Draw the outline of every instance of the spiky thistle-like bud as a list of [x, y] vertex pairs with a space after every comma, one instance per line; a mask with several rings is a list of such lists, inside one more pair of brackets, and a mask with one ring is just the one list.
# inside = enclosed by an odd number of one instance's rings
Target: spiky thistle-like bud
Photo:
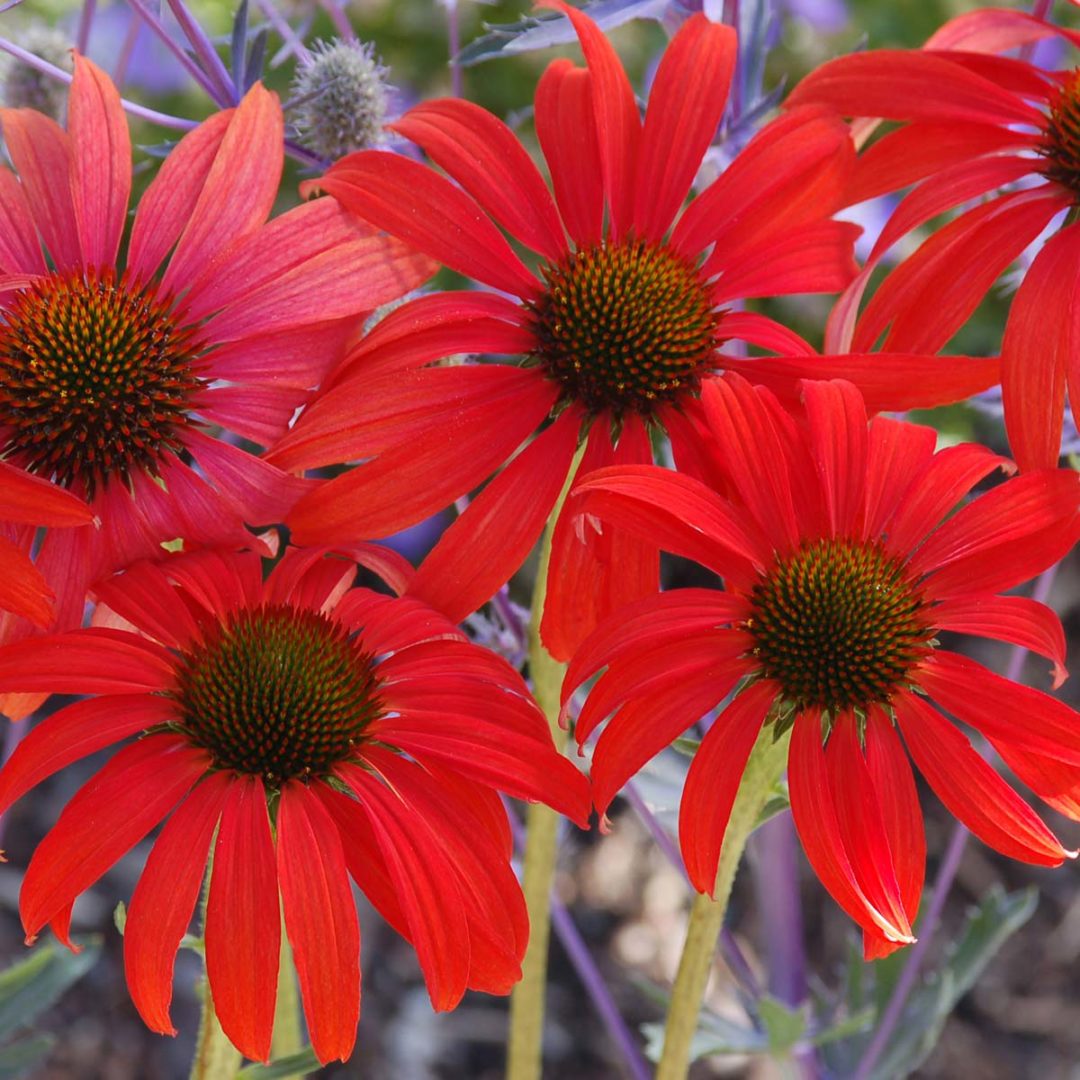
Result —
[[386, 68], [380, 64], [370, 43], [335, 40], [330, 42], [317, 42], [308, 60], [297, 69], [292, 88], [292, 96], [296, 104], [291, 116], [301, 144], [322, 158], [333, 161], [348, 153], [375, 145], [382, 139], [382, 127], [387, 105]]
[[[13, 57], [5, 56], [0, 67], [0, 105], [11, 108], [32, 108], [57, 120], [62, 119], [67, 98], [67, 86], [62, 82]], [[17, 42], [22, 48], [64, 71], [72, 71], [71, 43], [61, 32], [43, 24], [32, 24], [19, 34]]]

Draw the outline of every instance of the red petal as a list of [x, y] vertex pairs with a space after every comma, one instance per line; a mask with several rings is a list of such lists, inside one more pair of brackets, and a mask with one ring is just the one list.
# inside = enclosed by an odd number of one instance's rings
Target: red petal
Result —
[[132, 633], [101, 628], [92, 628], [26, 640], [0, 650], [0, 691], [106, 694], [115, 694], [165, 691], [174, 683], [174, 663], [171, 655], [159, 646]]
[[9, 611], [29, 619], [42, 628], [48, 627], [53, 619], [53, 604], [54, 596], [45, 579], [31, 561], [27, 554], [4, 538], [0, 536], [0, 563], [3, 567], [3, 575], [0, 579], [0, 611]]
[[886, 917], [888, 924], [902, 931], [896, 942], [903, 944], [913, 939], [905, 903], [902, 897], [897, 877], [896, 863], [878, 792], [861, 748], [855, 716], [842, 713], [834, 719], [825, 754], [842, 842], [850, 860], [857, 881], [869, 903]]
[[746, 601], [735, 595], [710, 589], [682, 588], [645, 597], [621, 609], [616, 617], [608, 617], [578, 648], [570, 662], [563, 685], [562, 695], [564, 703], [578, 687], [613, 659], [626, 659], [632, 663], [636, 654], [646, 655], [654, 648], [741, 620], [750, 612]]
[[334, 611], [334, 618], [351, 632], [360, 630], [365, 649], [378, 655], [397, 652], [421, 642], [444, 638], [462, 640], [464, 636], [455, 624], [426, 604], [409, 597], [392, 598], [362, 589], [354, 589], [349, 591]]
[[31, 109], [1, 109], [0, 116], [6, 150], [14, 166], [34, 219], [57, 271], [62, 272], [80, 264], [79, 235], [71, 188], [74, 165], [74, 154], [69, 137], [52, 119]]
[[1024, 597], [975, 596], [954, 598], [935, 605], [932, 611], [934, 625], [942, 629], [1008, 642], [1033, 651], [1053, 660], [1053, 688], [1057, 689], [1069, 675], [1065, 667], [1066, 642], [1062, 625], [1056, 613], [1044, 604]]
[[[176, 246], [161, 284], [164, 292], [180, 292], [205, 270], [208, 265], [234, 242], [263, 224], [268, 216], [278, 191], [283, 159], [283, 119], [277, 97], [256, 82], [232, 114]], [[175, 213], [177, 208], [162, 206], [156, 228], [167, 231], [161, 219]], [[193, 148], [200, 159], [207, 148], [204, 143]]]
[[610, 229], [613, 239], [620, 241], [630, 229], [638, 224], [634, 218], [635, 182], [641, 135], [641, 122], [634, 94], [618, 56], [609, 41], [590, 17], [561, 0], [541, 0], [537, 6], [551, 8], [562, 12], [569, 17], [579, 38], [591, 78], [592, 99], [601, 166], [611, 222]]
[[995, 750], [1019, 779], [1054, 809], [1075, 821], [1080, 821], [1080, 778], [1075, 765], [1039, 755], [1026, 753], [1009, 744], [992, 742]]
[[120, 750], [71, 799], [54, 826], [38, 846], [25, 874], [20, 899], [20, 913], [27, 934], [30, 938], [88, 888], [161, 821], [212, 763], [205, 750], [190, 746], [185, 738], [174, 735], [153, 735]]
[[802, 384], [809, 430], [809, 442], [821, 482], [827, 516], [833, 537], [850, 535], [861, 521], [863, 512], [868, 440], [866, 411], [861, 395], [849, 382], [819, 382], [806, 380]]
[[423, 817], [415, 812], [402, 796], [389, 789], [369, 773], [352, 765], [339, 767], [338, 774], [355, 792], [375, 835], [410, 928], [411, 937], [425, 977], [433, 1007], [441, 1012], [457, 1006], [467, 987], [469, 968], [469, 935], [463, 900], [445, 851]]
[[1007, 433], [1013, 454], [1023, 469], [1056, 467], [1060, 456], [1066, 380], [1070, 383], [1070, 395], [1080, 393], [1075, 357], [1080, 349], [1080, 315], [1073, 304], [1080, 288], [1080, 230], [1070, 226], [1049, 239], [1032, 262], [1012, 303], [1002, 343], [1002, 395]]
[[968, 740], [931, 707], [916, 696], [904, 693], [893, 700], [893, 706], [907, 745], [917, 767], [949, 811], [986, 843], [1007, 856], [1038, 865], [1058, 866], [1070, 855], [1024, 801], [972, 747]]
[[[761, 545], [747, 535], [741, 522], [725, 501], [699, 481], [659, 467], [644, 466], [618, 466], [597, 470], [575, 486], [565, 511], [598, 518], [632, 530], [665, 550], [694, 560], [726, 576], [728, 559], [760, 564]], [[584, 527], [597, 527], [586, 520]]]
[[604, 192], [592, 99], [592, 78], [588, 71], [575, 68], [569, 60], [559, 59], [549, 63], [540, 79], [535, 94], [535, 125], [537, 135], [551, 174], [552, 184], [561, 215], [571, 236], [579, 248], [599, 244], [603, 236]]
[[177, 721], [176, 705], [167, 698], [144, 694], [87, 699], [68, 706], [46, 717], [25, 736], [0, 774], [0, 813], [4, 812], [20, 797], [43, 780], [75, 761], [137, 733]]
[[725, 109], [737, 51], [736, 34], [730, 27], [711, 22], [704, 14], [691, 15], [671, 41], [662, 56], [650, 92], [641, 146], [633, 217], [636, 234], [656, 242], [663, 237], [681, 207], [716, 131]]
[[323, 177], [309, 184], [335, 197], [348, 210], [465, 276], [528, 300], [539, 293], [538, 279], [525, 267], [501, 233], [472, 197], [426, 166], [386, 151], [360, 151], [337, 161]]
[[327, 811], [303, 783], [289, 782], [282, 787], [277, 816], [277, 861], [286, 930], [292, 947], [311, 1044], [320, 1062], [348, 1059], [354, 1046], [360, 1006], [360, 933], [339, 830]]
[[761, 527], [770, 547], [786, 553], [797, 547], [800, 539], [800, 527], [796, 517], [787, 458], [781, 437], [761, 396], [742, 378], [711, 379], [701, 389], [704, 411], [713, 432], [723, 448], [723, 465], [753, 520]]
[[881, 333], [892, 323], [883, 345], [885, 350], [929, 354], [941, 349], [973, 311], [1002, 272], [1034, 241], [1053, 216], [1064, 206], [1064, 196], [1048, 187], [1005, 195], [967, 212], [934, 233], [921, 247], [886, 278], [868, 305], [860, 321], [853, 344], [856, 352], [871, 352]]
[[887, 524], [892, 521], [897, 507], [917, 477], [927, 469], [933, 457], [937, 436], [933, 428], [877, 416], [870, 424], [867, 454], [867, 467], [863, 538], [880, 537], [886, 530]]
[[965, 723], [998, 742], [1016, 745], [1019, 749], [1080, 765], [1080, 717], [1071, 707], [1041, 691], [1015, 683], [994, 673], [970, 658], [944, 650], [937, 650], [920, 665], [916, 678], [917, 684], [943, 708]]
[[993, 550], [1014, 545], [1046, 529], [1059, 528], [1073, 520], [1080, 505], [1080, 480], [1071, 470], [1043, 470], [1014, 477], [969, 503], [938, 527], [910, 558], [911, 567], [917, 573], [928, 574], [962, 561], [968, 561]]
[[1025, 12], [996, 9], [983, 9], [965, 13], [948, 21], [927, 40], [924, 48], [937, 50], [958, 49], [973, 52], [998, 53], [1058, 34], [1072, 38], [1072, 33]]
[[789, 782], [793, 818], [807, 857], [817, 875], [837, 903], [866, 931], [897, 943], [911, 943], [910, 927], [893, 925], [887, 913], [876, 909], [863, 890], [845, 846], [838, 815], [839, 809], [827, 769], [826, 756], [823, 750], [820, 712], [814, 709], [801, 712], [796, 717], [789, 754]]
[[44, 275], [49, 271], [42, 255], [40, 242], [27, 197], [20, 183], [6, 167], [0, 166], [0, 271], [16, 274], [21, 272], [34, 275]]
[[778, 684], [765, 680], [753, 684], [737, 696], [720, 714], [703, 739], [693, 759], [687, 776], [680, 806], [679, 823], [680, 845], [690, 882], [699, 892], [714, 896], [719, 861], [724, 836], [742, 776], [765, 717], [779, 690]]
[[440, 99], [416, 106], [389, 127], [416, 143], [514, 237], [550, 260], [558, 261], [568, 254], [562, 225], [546, 184], [526, 151], [508, 126], [486, 110], [461, 99]]
[[88, 266], [103, 267], [115, 263], [126, 218], [132, 176], [131, 145], [127, 123], [116, 87], [103, 71], [76, 51], [74, 55], [74, 72], [68, 104], [68, 126], [73, 156], [72, 191], [79, 227], [80, 245], [84, 262]]
[[565, 482], [575, 450], [581, 418], [575, 411], [568, 411], [519, 454], [493, 479], [451, 526], [420, 565], [409, 587], [409, 592], [458, 623], [489, 600], [520, 566], [533, 548]]
[[280, 923], [277, 870], [263, 784], [259, 776], [232, 775], [215, 846], [206, 915], [205, 942], [207, 976], [218, 1020], [227, 1037], [248, 1058], [266, 1063], [270, 1055], [280, 953]]
[[[892, 722], [881, 710], [874, 708], [869, 715], [865, 738], [865, 760], [881, 812], [902, 901], [909, 923], [914, 924], [921, 900], [925, 874], [926, 842], [919, 796], [909, 762]], [[893, 946], [876, 935], [867, 935], [865, 939], [869, 959], [878, 958], [893, 951]]]
[[[610, 525], [601, 532], [581, 528], [573, 514], [561, 513], [554, 527], [540, 633], [544, 645], [556, 659], [567, 661], [587, 634], [606, 616], [641, 597], [655, 593], [659, 586], [659, 554], [654, 545], [633, 534]], [[637, 416], [626, 417], [617, 447], [612, 448], [606, 424], [594, 424], [575, 477], [586, 476], [592, 469], [606, 465], [652, 463], [652, 447], [646, 427]]]
[[269, 382], [276, 387], [308, 390], [321, 383], [329, 370], [338, 363], [355, 331], [355, 318], [305, 326], [292, 330], [249, 336], [239, 341], [218, 346], [206, 356], [207, 378], [249, 385], [257, 385]]
[[161, 165], [156, 176], [139, 200], [129, 245], [128, 266], [135, 279], [147, 279], [153, 275], [191, 219], [225, 136], [232, 124], [235, 110], [231, 109], [215, 113], [182, 138]]
[[28, 524], [36, 526], [47, 525], [62, 526], [81, 525], [93, 521], [93, 513], [81, 499], [43, 479], [31, 475], [0, 460], [0, 521]]
[[918, 475], [914, 475], [891, 520], [887, 522], [885, 546], [893, 554], [903, 558], [932, 531], [970, 490], [976, 484], [996, 468], [1007, 464], [1007, 460], [976, 444], [960, 444], [935, 454]]
[[132, 1000], [148, 1028], [162, 1034], [176, 1035], [170, 1016], [175, 959], [182, 937], [187, 931], [205, 874], [208, 851], [232, 778], [227, 772], [210, 773], [187, 797], [169, 818], [152, 849], [131, 900], [124, 935], [125, 976]]
[[874, 50], [841, 57], [819, 66], [796, 87], [785, 103], [788, 107], [805, 104], [826, 105], [847, 116], [905, 120], [919, 120], [1005, 124], [1016, 123], [1039, 127], [1043, 119], [1042, 114], [1013, 94], [947, 60], [922, 51]]
[[[767, 317], [757, 313], [736, 311], [723, 313], [718, 336], [726, 340], [741, 340], [769, 351], [786, 355], [809, 356], [816, 354], [814, 348], [798, 334]], [[725, 355], [723, 362], [725, 368], [729, 367], [733, 358]], [[744, 372], [745, 377], [752, 379], [752, 374]]]
[[159, 564], [143, 562], [127, 568], [123, 574], [97, 583], [94, 588], [96, 598], [119, 616], [154, 639], [170, 647], [183, 648], [199, 634], [199, 629], [190, 609], [183, 601]]

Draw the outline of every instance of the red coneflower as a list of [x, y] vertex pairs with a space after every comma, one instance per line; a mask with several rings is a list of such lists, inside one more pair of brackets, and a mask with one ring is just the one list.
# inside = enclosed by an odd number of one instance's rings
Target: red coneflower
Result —
[[[483, 603], [523, 562], [552, 510], [580, 440], [588, 439], [580, 469], [653, 460], [649, 428], [667, 429], [681, 469], [700, 456], [697, 400], [702, 384], [728, 363], [719, 348], [736, 339], [786, 354], [811, 351], [800, 338], [767, 317], [728, 309], [741, 298], [838, 290], [852, 278], [854, 226], [827, 219], [841, 201], [854, 155], [845, 127], [821, 109], [798, 109], [762, 130], [711, 187], [682, 207], [723, 112], [736, 51], [734, 31], [695, 14], [676, 34], [660, 62], [643, 125], [628, 78], [610, 44], [589, 17], [562, 3], [552, 3], [573, 19], [589, 69], [559, 59], [546, 69], [535, 95], [535, 128], [551, 173], [554, 198], [526, 151], [502, 121], [467, 101], [445, 100], [419, 105], [392, 127], [418, 144], [451, 179], [404, 157], [372, 150], [348, 156], [313, 183], [359, 215], [499, 293], [457, 292], [426, 296], [394, 312], [363, 341], [270, 457], [284, 468], [307, 468], [358, 458], [366, 462], [302, 497], [287, 521], [305, 543], [385, 535], [437, 511], [511, 461], [451, 528], [419, 571], [413, 589], [441, 609], [462, 617]], [[555, 530], [542, 633], [549, 650], [564, 659], [604, 611], [656, 588], [656, 554], [647, 543], [616, 533], [582, 541], [564, 520]], [[433, 360], [456, 354], [511, 355], [520, 362], [429, 366]], [[804, 371], [846, 373], [850, 359], [799, 356]], [[964, 395], [997, 368], [966, 362]], [[535, 273], [517, 255], [499, 226], [540, 259]], [[931, 395], [947, 396], [925, 378], [913, 381]]]
[[[431, 262], [348, 218], [332, 199], [319, 200], [266, 222], [278, 190], [283, 158], [283, 121], [277, 98], [256, 84], [238, 107], [214, 115], [179, 142], [142, 198], [134, 219], [124, 267], [117, 262], [131, 188], [131, 143], [119, 96], [106, 74], [77, 55], [66, 130], [33, 109], [0, 110], [5, 145], [19, 176], [0, 167], [0, 458], [6, 469], [16, 469], [88, 502], [99, 527], [48, 532], [35, 565], [56, 593], [59, 626], [80, 620], [86, 583], [181, 536], [196, 544], [251, 542], [243, 525], [278, 522], [305, 485], [208, 431], [218, 426], [263, 445], [274, 442], [329, 367], [340, 359], [360, 314], [412, 288], [430, 272]], [[36, 497], [25, 504], [23, 522], [48, 501]], [[23, 548], [18, 532], [4, 525], [3, 537]]]
[[746, 681], [707, 732], [690, 767], [680, 809], [680, 840], [688, 872], [697, 890], [712, 893], [724, 833], [740, 778], [763, 723], [793, 729], [787, 772], [793, 816], [809, 861], [836, 901], [864, 928], [867, 956], [879, 956], [909, 941], [923, 881], [925, 841], [913, 777], [902, 744], [944, 804], [980, 838], [1008, 856], [1054, 866], [1071, 854], [938, 708], [980, 732], [1023, 781], [1050, 804], [1080, 821], [1080, 723], [1074, 711], [1048, 695], [1007, 681], [935, 641], [942, 629], [1021, 644], [1053, 659], [1057, 681], [1065, 678], [1063, 629], [1051, 610], [1027, 598], [995, 595], [1045, 569], [1069, 550], [1080, 534], [1080, 478], [1066, 470], [1033, 472], [1007, 481], [946, 517], [967, 491], [1005, 460], [976, 445], [962, 445], [934, 453], [934, 430], [878, 417], [868, 426], [862, 398], [847, 382], [804, 382], [805, 412], [797, 421], [781, 409], [770, 392], [730, 375], [710, 382], [702, 395], [730, 496], [722, 496], [697, 480], [650, 466], [607, 468], [580, 481], [566, 507], [583, 525], [616, 523], [723, 575], [725, 590], [679, 589], [639, 601], [601, 625], [570, 662], [563, 699], [606, 666], [584, 704], [575, 733], [580, 744], [610, 715], [593, 751], [594, 804], [602, 814], [625, 782], [649, 759]]
[[[81, 757], [134, 736], [73, 798], [30, 860], [19, 906], [28, 939], [48, 924], [66, 944], [72, 902], [168, 815], [131, 900], [125, 930], [125, 968], [133, 1001], [151, 1029], [174, 1034], [169, 1016], [174, 958], [192, 915], [216, 829], [205, 928], [206, 968], [217, 1015], [228, 1038], [248, 1057], [265, 1061], [270, 1052], [279, 956], [279, 892], [313, 1046], [321, 1061], [350, 1056], [360, 1007], [359, 934], [349, 875], [416, 949], [436, 1009], [453, 1008], [467, 987], [505, 994], [519, 977], [528, 931], [523, 898], [511, 868], [509, 824], [496, 791], [546, 803], [584, 825], [590, 800], [584, 776], [555, 750], [547, 723], [516, 672], [421, 602], [352, 587], [357, 562], [322, 550], [289, 550], [264, 583], [259, 555], [211, 550], [137, 565], [94, 588], [110, 625], [27, 640], [0, 650], [0, 690], [95, 694], [50, 716], [28, 734], [0, 775], [0, 808], [4, 809], [41, 780]], [[404, 588], [407, 570], [385, 553], [365, 549], [352, 552]]]
[[[855, 202], [916, 183], [917, 187], [901, 202], [878, 242], [867, 267], [841, 301], [834, 317], [834, 340], [851, 337], [854, 350], [868, 350], [884, 334], [883, 348], [927, 352], [940, 349], [966, 320], [999, 276], [1061, 211], [1080, 205], [1080, 69], [1050, 73], [1022, 60], [992, 54], [1057, 34], [1080, 47], [1080, 35], [1016, 11], [986, 10], [968, 13], [944, 25], [920, 51], [876, 50], [832, 60], [810, 74], [788, 98], [793, 107], [828, 106], [845, 115], [908, 122], [874, 143], [861, 157], [847, 201]], [[1080, 418], [1080, 362], [1074, 301], [1080, 277], [1080, 229], [1070, 222], [1047, 241], [1028, 270], [1012, 304], [1002, 346], [1002, 387], [1006, 427], [1014, 456], [1023, 468], [1053, 467], [1059, 459], [1066, 385], [1075, 416]], [[898, 239], [935, 216], [975, 199], [981, 200], [932, 235], [882, 283], [856, 322], [857, 307], [874, 264]], [[982, 201], [979, 197], [1019, 181], [1025, 186]], [[899, 384], [910, 377], [900, 370], [895, 377]]]

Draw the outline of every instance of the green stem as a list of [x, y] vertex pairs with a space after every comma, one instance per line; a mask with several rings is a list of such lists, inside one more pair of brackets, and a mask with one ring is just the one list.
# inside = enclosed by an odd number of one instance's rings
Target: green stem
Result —
[[696, 1028], [707, 981], [735, 878], [747, 841], [774, 786], [782, 774], [786, 761], [790, 732], [774, 743], [772, 725], [764, 727], [753, 749], [742, 778], [724, 837], [713, 898], [703, 894], [695, 898], [668, 1012], [662, 1055], [657, 1069], [656, 1080], [684, 1080], [688, 1070], [691, 1040]]
[[[291, 951], [282, 913], [279, 970], [272, 1042], [271, 1057], [274, 1062], [297, 1055], [305, 1046], [300, 1027], [300, 1006], [299, 995]], [[301, 1071], [290, 1076], [304, 1076]]]
[[[526, 838], [522, 877], [522, 887], [530, 920], [530, 940], [522, 965], [522, 978], [511, 994], [506, 1080], [538, 1080], [541, 1074], [543, 1029], [550, 926], [550, 897], [556, 862], [558, 815], [546, 806], [535, 803], [528, 806], [526, 817]], [[529, 667], [534, 696], [548, 720], [556, 747], [562, 752], [567, 743], [567, 732], [559, 726], [560, 696], [566, 665], [554, 659], [541, 643], [539, 631], [544, 606], [553, 531], [583, 452], [583, 446], [578, 452], [569, 471], [567, 481], [554, 507], [545, 531], [536, 576], [529, 633]]]

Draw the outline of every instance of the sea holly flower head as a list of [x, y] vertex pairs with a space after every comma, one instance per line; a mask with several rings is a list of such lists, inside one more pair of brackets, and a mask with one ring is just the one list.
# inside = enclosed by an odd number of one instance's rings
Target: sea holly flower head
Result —
[[[864, 351], [882, 339], [884, 349], [922, 352], [940, 350], [965, 321], [998, 278], [1060, 214], [1064, 222], [1035, 257], [1013, 300], [1002, 344], [1002, 388], [1007, 432], [1014, 457], [1023, 468], [1050, 467], [1058, 463], [1066, 387], [1075, 413], [1080, 396], [1080, 360], [1072, 337], [1073, 303], [1080, 274], [1080, 234], [1072, 213], [1080, 202], [1080, 69], [1046, 71], [1024, 60], [995, 54], [1057, 35], [1073, 47], [1080, 47], [1080, 34], [1019, 11], [988, 9], [967, 13], [945, 24], [919, 51], [874, 50], [832, 60], [811, 73], [788, 98], [791, 107], [826, 106], [845, 116], [900, 121], [902, 125], [871, 144], [861, 156], [848, 197], [851, 203], [915, 184], [886, 226], [861, 274], [845, 293], [833, 314], [830, 338], [835, 346]], [[976, 199], [980, 201], [934, 233], [883, 281], [860, 315], [858, 308], [872, 271], [889, 248], [934, 217]], [[896, 372], [897, 384], [909, 376]]]
[[[267, 222], [281, 177], [283, 120], [277, 98], [256, 83], [237, 107], [215, 114], [180, 141], [148, 188], [136, 211], [124, 262], [119, 257], [131, 186], [131, 144], [119, 97], [105, 73], [76, 55], [67, 130], [33, 109], [0, 110], [3, 136], [17, 175], [0, 168], [0, 465], [36, 483], [18, 523], [47, 525], [51, 492], [87, 503], [96, 527], [48, 532], [36, 565], [57, 595], [57, 620], [68, 627], [80, 620], [87, 583], [182, 536], [189, 544], [251, 544], [245, 525], [277, 522], [306, 485], [214, 433], [220, 428], [265, 447], [282, 435], [296, 409], [340, 357], [364, 313], [414, 287], [430, 270], [432, 264], [343, 214], [332, 199], [318, 200]], [[34, 529], [4, 526], [3, 538], [27, 555]]]
[[607, 718], [591, 757], [594, 801], [601, 814], [637, 769], [736, 690], [705, 735], [688, 773], [680, 810], [680, 843], [692, 883], [702, 893], [714, 888], [722, 840], [743, 769], [764, 723], [792, 733], [787, 767], [792, 811], [807, 857], [835, 900], [863, 927], [868, 958], [910, 942], [924, 876], [925, 838], [908, 754], [945, 805], [980, 838], [1006, 855], [1047, 866], [1071, 856], [1018, 794], [1000, 777], [942, 711], [981, 733], [1014, 773], [1049, 805], [1080, 821], [1080, 725], [1073, 710], [1047, 694], [1012, 683], [939, 643], [941, 630], [971, 634], [1021, 645], [1051, 658], [1056, 686], [1064, 677], [1064, 633], [1053, 611], [1032, 599], [999, 595], [1061, 559], [1080, 535], [1080, 478], [1068, 470], [1040, 470], [1007, 480], [948, 516], [974, 485], [1009, 462], [976, 445], [961, 445], [936, 452], [933, 430], [879, 416], [869, 423], [859, 392], [843, 381], [802, 383], [804, 405], [792, 416], [771, 393], [732, 374], [705, 384], [702, 401], [715, 446], [716, 491], [697, 479], [645, 465], [600, 469], [578, 482], [566, 506], [584, 529], [632, 529], [670, 552], [694, 559], [724, 578], [724, 590], [679, 589], [642, 599], [599, 626], [574, 656], [564, 684], [564, 701], [601, 670], [577, 719], [576, 738], [583, 744]]
[[0, 773], [0, 807], [6, 808], [44, 778], [88, 754], [130, 739], [74, 797], [31, 857], [19, 907], [29, 940], [47, 925], [68, 945], [71, 904], [129, 850], [165, 819], [129, 906], [124, 941], [126, 978], [138, 1012], [155, 1032], [175, 1033], [169, 1017], [174, 957], [192, 916], [216, 831], [205, 924], [206, 967], [216, 1014], [230, 1040], [248, 1057], [265, 1062], [270, 1054], [279, 958], [279, 894], [313, 1048], [321, 1061], [349, 1058], [360, 1008], [359, 931], [349, 878], [415, 947], [435, 1008], [452, 1009], [468, 988], [506, 994], [517, 980], [529, 930], [522, 895], [509, 863], [509, 824], [497, 792], [544, 801], [584, 826], [589, 816], [588, 786], [582, 774], [555, 750], [547, 723], [518, 674], [501, 658], [469, 642], [452, 622], [419, 601], [353, 587], [359, 560], [401, 591], [413, 569], [393, 552], [363, 544], [346, 553], [289, 549], [264, 582], [258, 554], [211, 549], [138, 564], [96, 586], [96, 626], [9, 645], [0, 652], [0, 692], [91, 694], [40, 722]]
[[[851, 250], [857, 227], [828, 217], [843, 200], [855, 154], [845, 126], [822, 108], [797, 109], [764, 128], [710, 187], [685, 203], [724, 110], [736, 52], [735, 32], [699, 13], [686, 20], [661, 58], [643, 123], [628, 79], [610, 43], [588, 17], [569, 5], [555, 3], [571, 20], [584, 48], [586, 69], [558, 59], [545, 70], [536, 91], [535, 128], [551, 174], [551, 190], [513, 132], [491, 114], [463, 100], [423, 103], [389, 126], [416, 143], [450, 178], [403, 156], [372, 150], [350, 155], [309, 186], [331, 193], [343, 206], [495, 292], [447, 292], [420, 297], [391, 313], [355, 349], [270, 457], [277, 465], [294, 470], [359, 459], [365, 463], [320, 486], [299, 501], [287, 519], [298, 539], [320, 542], [389, 534], [433, 513], [503, 469], [441, 540], [412, 583], [417, 595], [460, 618], [484, 603], [522, 563], [549, 517], [581, 441], [585, 443], [580, 469], [652, 461], [651, 432], [663, 428], [682, 469], [701, 456], [699, 398], [702, 386], [733, 359], [720, 352], [726, 341], [744, 341], [791, 357], [799, 373], [847, 374], [860, 358], [820, 357], [798, 336], [764, 315], [733, 310], [742, 298], [838, 290], [855, 274]], [[542, 634], [552, 654], [566, 658], [600, 615], [656, 588], [656, 552], [630, 536], [586, 537], [561, 522], [555, 532]], [[432, 362], [456, 354], [512, 357], [517, 361], [432, 366]], [[987, 384], [984, 368], [964, 368], [960, 398]], [[535, 271], [526, 266], [501, 229], [534, 254]], [[929, 395], [942, 392], [926, 378], [911, 380]]]

